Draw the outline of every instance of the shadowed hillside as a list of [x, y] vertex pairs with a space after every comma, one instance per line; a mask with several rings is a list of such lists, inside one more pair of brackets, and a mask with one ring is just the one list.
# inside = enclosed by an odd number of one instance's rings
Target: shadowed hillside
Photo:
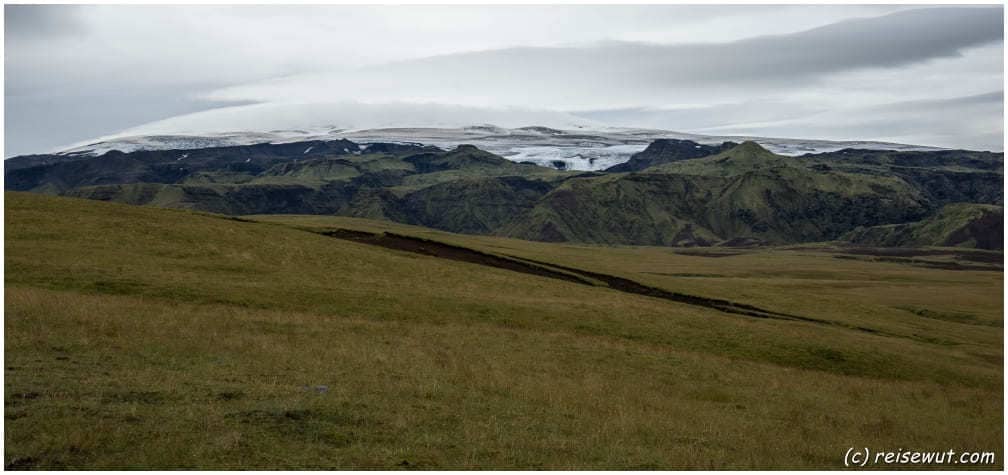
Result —
[[857, 245], [889, 247], [951, 246], [998, 250], [1003, 248], [1004, 229], [1003, 208], [998, 206], [971, 204], [946, 205], [936, 214], [918, 222], [855, 229], [843, 238]]
[[[912, 223], [934, 216], [943, 206], [955, 203], [1002, 204], [1002, 154], [964, 151], [904, 152], [850, 150], [798, 157], [777, 156], [753, 142], [712, 146], [681, 140], [658, 140], [628, 161], [605, 172], [575, 173], [516, 163], [466, 144], [449, 151], [415, 144], [359, 144], [344, 140], [209, 148], [184, 151], [109, 152], [101, 156], [27, 156], [7, 160], [6, 188], [116, 202], [232, 214], [309, 214], [350, 216], [384, 219], [462, 233], [508, 236], [552, 242], [686, 246], [782, 244], [835, 240], [860, 228]], [[962, 239], [961, 243], [978, 243], [978, 239]]]
[[649, 167], [661, 164], [713, 155], [735, 147], [737, 144], [733, 142], [725, 142], [721, 145], [713, 146], [700, 144], [689, 140], [661, 139], [653, 142], [643, 151], [631, 156], [627, 162], [610, 167], [605, 171], [612, 172], [624, 172], [639, 171]]

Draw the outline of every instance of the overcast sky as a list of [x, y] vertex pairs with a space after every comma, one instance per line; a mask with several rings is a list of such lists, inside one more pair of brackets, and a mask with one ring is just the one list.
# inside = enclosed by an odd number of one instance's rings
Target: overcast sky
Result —
[[5, 6], [5, 11], [5, 156], [41, 152], [126, 129], [139, 133], [191, 131], [210, 123], [219, 128], [256, 126], [248, 117], [293, 104], [354, 104], [340, 109], [372, 116], [409, 108], [411, 120], [462, 109], [476, 122], [501, 117], [501, 111], [529, 111], [529, 120], [565, 112], [592, 124], [657, 128], [686, 132], [831, 139], [872, 140], [1002, 151], [1003, 126], [1003, 7], [825, 6], [224, 6]]

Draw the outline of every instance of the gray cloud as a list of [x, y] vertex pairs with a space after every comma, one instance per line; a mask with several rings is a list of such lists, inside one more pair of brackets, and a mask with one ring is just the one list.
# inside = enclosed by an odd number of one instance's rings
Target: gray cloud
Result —
[[756, 100], [721, 104], [667, 108], [639, 107], [581, 111], [573, 112], [578, 116], [616, 126], [695, 131], [719, 127], [729, 123], [742, 124], [767, 120], [767, 111], [773, 111], [773, 116], [779, 120], [797, 119], [826, 111], [825, 107], [784, 100]]
[[433, 57], [334, 73], [297, 76], [269, 82], [225, 88], [206, 96], [219, 99], [262, 101], [332, 99], [455, 101], [472, 105], [542, 106], [566, 109], [600, 108], [681, 102], [690, 94], [743, 96], [767, 88], [796, 88], [837, 72], [869, 68], [894, 68], [935, 59], [960, 56], [966, 48], [1002, 41], [1001, 7], [989, 8], [941, 8], [905, 11], [876, 18], [850, 20], [798, 33], [746, 39], [733, 42], [662, 45], [608, 41], [588, 47], [522, 47]]
[[4, 5], [4, 32], [6, 41], [16, 41], [24, 39], [51, 38], [65, 36], [73, 37], [84, 33], [86, 28], [79, 18], [80, 7], [73, 5]]
[[142, 89], [93, 92], [85, 94], [8, 94], [5, 98], [5, 156], [33, 153], [48, 152], [59, 147], [144, 123], [160, 119], [167, 115], [186, 114], [215, 108], [225, 104], [217, 102], [210, 103], [192, 98], [184, 88], [152, 90]]
[[767, 82], [792, 82], [833, 72], [859, 68], [890, 68], [936, 58], [956, 56], [965, 48], [1003, 40], [1002, 8], [947, 8], [904, 11], [877, 18], [849, 20], [799, 33], [755, 38], [728, 43], [672, 45], [656, 45], [613, 42], [591, 47], [559, 48], [520, 48], [440, 57], [375, 68], [381, 74], [403, 74], [433, 72], [479, 82], [480, 77], [508, 77], [517, 74], [534, 77], [535, 83], [558, 82], [563, 84], [604, 83], [606, 87], [615, 87], [617, 82], [630, 87], [662, 88], [724, 83], [752, 85]]
[[[340, 102], [413, 103], [574, 111], [593, 110], [619, 123], [694, 131], [722, 128], [772, 130], [766, 124], [787, 124], [786, 136], [831, 132], [805, 124], [832, 110], [868, 110], [872, 107], [910, 107], [914, 101], [971, 96], [1001, 88], [1003, 81], [1003, 7], [821, 6], [410, 6], [226, 6], [6, 6], [6, 155], [34, 152], [152, 121], [230, 103]], [[954, 103], [946, 107], [972, 111], [972, 130], [1000, 128], [1002, 120], [991, 107]], [[961, 142], [935, 128], [942, 141], [968, 147], [975, 133], [960, 128]], [[937, 127], [936, 122], [913, 120], [921, 127]]]
[[1003, 90], [987, 93], [943, 99], [902, 101], [870, 106], [857, 106], [825, 110], [790, 118], [765, 122], [746, 122], [740, 119], [733, 124], [700, 129], [700, 132], [734, 135], [794, 136], [794, 131], [801, 131], [802, 135], [835, 140], [873, 140], [945, 147], [1003, 151]]

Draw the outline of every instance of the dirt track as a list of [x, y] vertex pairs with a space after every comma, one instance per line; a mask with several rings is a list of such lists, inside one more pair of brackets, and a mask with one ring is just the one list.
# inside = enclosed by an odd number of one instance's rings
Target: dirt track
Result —
[[380, 234], [346, 229], [338, 229], [321, 232], [326, 236], [441, 258], [472, 263], [540, 276], [558, 279], [590, 286], [599, 286], [595, 281], [602, 282], [611, 289], [709, 308], [725, 312], [759, 318], [771, 318], [824, 323], [833, 323], [820, 320], [766, 310], [754, 306], [723, 300], [683, 294], [641, 284], [625, 278], [604, 274], [513, 256], [499, 256], [463, 247], [425, 239], [391, 233]]
[[846, 323], [767, 310], [751, 305], [724, 300], [680, 293], [646, 285], [624, 278], [515, 256], [491, 254], [468, 248], [426, 239], [392, 233], [374, 233], [345, 229], [331, 229], [317, 233], [330, 237], [440, 258], [466, 262], [567, 281], [583, 285], [607, 288], [623, 292], [646, 296], [712, 309], [726, 313], [757, 318], [803, 322], [848, 329], [871, 334], [917, 340], [916, 335], [901, 335]]
[[323, 235], [358, 242], [446, 259], [472, 263], [561, 280], [588, 285], [595, 285], [591, 282], [575, 275], [550, 269], [543, 266], [490, 254], [467, 248], [419, 238], [389, 233], [379, 234], [343, 229], [322, 232]]

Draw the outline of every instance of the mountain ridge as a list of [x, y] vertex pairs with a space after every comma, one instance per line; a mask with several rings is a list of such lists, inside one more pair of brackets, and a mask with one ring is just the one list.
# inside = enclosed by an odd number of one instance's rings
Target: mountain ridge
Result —
[[685, 140], [655, 141], [623, 171], [574, 172], [518, 163], [467, 143], [448, 149], [416, 143], [375, 143], [364, 145], [345, 139], [335, 140], [135, 152], [110, 151], [100, 157], [76, 155], [15, 157], [6, 162], [5, 188], [135, 204], [200, 210], [225, 214], [329, 214], [384, 219], [462, 233], [501, 235], [535, 240], [673, 246], [798, 243], [841, 239], [856, 229], [921, 221], [952, 203], [1003, 204], [1003, 154], [965, 151], [887, 151], [849, 150], [797, 156], [777, 155], [754, 141], [708, 146]]
[[53, 152], [59, 154], [78, 154], [101, 155], [110, 150], [131, 151], [206, 148], [210, 147], [347, 139], [360, 143], [422, 143], [448, 149], [464, 144], [472, 144], [513, 161], [529, 161], [540, 165], [579, 170], [603, 170], [623, 163], [655, 141], [664, 139], [687, 140], [707, 146], [719, 146], [726, 141], [737, 142], [754, 139], [777, 154], [799, 155], [811, 152], [829, 152], [848, 148], [886, 150], [942, 150], [938, 148], [882, 142], [844, 141], [759, 137], [743, 137], [691, 134], [665, 130], [599, 126], [592, 127], [562, 128], [529, 125], [513, 128], [485, 124], [454, 127], [406, 127], [358, 128], [338, 127], [334, 125], [266, 131], [236, 131], [198, 134], [120, 135], [86, 141]]

